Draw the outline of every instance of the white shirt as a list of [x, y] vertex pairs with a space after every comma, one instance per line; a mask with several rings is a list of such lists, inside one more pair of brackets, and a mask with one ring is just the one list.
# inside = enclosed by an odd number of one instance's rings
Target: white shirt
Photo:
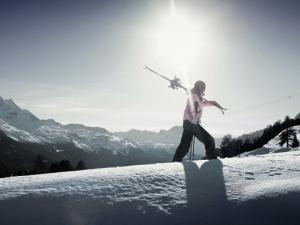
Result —
[[[184, 111], [183, 120], [189, 120], [191, 123], [196, 124], [201, 123], [201, 119], [204, 105], [205, 106], [211, 106], [210, 102], [208, 101], [204, 101], [201, 99], [199, 99], [198, 95], [194, 94], [191, 94], [187, 100], [186, 106]], [[195, 106], [195, 102], [197, 105], [197, 110], [196, 112]]]

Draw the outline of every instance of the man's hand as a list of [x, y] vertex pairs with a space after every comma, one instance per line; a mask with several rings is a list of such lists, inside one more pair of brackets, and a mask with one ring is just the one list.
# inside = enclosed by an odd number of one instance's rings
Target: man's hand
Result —
[[227, 110], [229, 110], [223, 107], [218, 103], [215, 101], [208, 101], [211, 105], [216, 107], [219, 108], [223, 115], [225, 112], [223, 111]]

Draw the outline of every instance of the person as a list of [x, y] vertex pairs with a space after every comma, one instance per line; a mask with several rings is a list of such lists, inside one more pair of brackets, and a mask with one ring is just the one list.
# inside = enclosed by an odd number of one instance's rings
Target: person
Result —
[[194, 86], [191, 90], [184, 112], [183, 121], [183, 130], [182, 137], [180, 143], [177, 148], [175, 154], [173, 158], [173, 162], [181, 162], [184, 157], [188, 152], [194, 135], [200, 141], [205, 145], [206, 155], [206, 159], [216, 159], [217, 157], [215, 147], [215, 141], [213, 137], [200, 125], [201, 121], [201, 118], [204, 106], [214, 106], [220, 109], [223, 114], [225, 109], [219, 104], [215, 101], [209, 101], [203, 98], [206, 87], [206, 85], [203, 81], [199, 81], [195, 82]]

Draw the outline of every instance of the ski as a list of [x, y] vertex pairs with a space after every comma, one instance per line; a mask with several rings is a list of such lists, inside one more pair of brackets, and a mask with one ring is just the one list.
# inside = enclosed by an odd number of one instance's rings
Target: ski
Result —
[[170, 82], [170, 83], [169, 87], [173, 89], [177, 89], [180, 88], [186, 91], [186, 92], [188, 91], [187, 88], [182, 85], [182, 83], [179, 78], [175, 76], [174, 79], [170, 79], [167, 77], [157, 72], [151, 68], [149, 66], [145, 65], [144, 69], [148, 70], [153, 73], [166, 80]]

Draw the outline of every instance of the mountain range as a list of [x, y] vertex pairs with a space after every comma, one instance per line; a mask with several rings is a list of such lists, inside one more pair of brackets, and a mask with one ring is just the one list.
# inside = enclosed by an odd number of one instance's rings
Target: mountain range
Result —
[[[176, 148], [180, 141], [182, 130], [182, 126], [175, 126], [167, 130], [160, 130], [159, 132], [155, 132], [143, 130], [137, 130], [133, 129], [126, 132], [112, 132], [100, 127], [91, 127], [80, 124], [72, 124], [64, 125], [52, 119], [42, 120], [26, 109], [22, 109], [10, 99], [4, 99], [0, 96], [0, 129], [4, 131], [7, 136], [18, 142], [25, 142], [45, 144], [55, 144], [70, 143], [79, 148], [88, 152], [98, 152], [104, 149], [108, 149], [114, 152], [114, 154], [128, 154], [129, 151], [133, 149], [143, 149], [147, 150], [152, 149], [159, 149], [168, 151], [172, 151]], [[200, 145], [196, 146], [199, 150], [199, 155], [204, 155], [204, 147]], [[217, 146], [221, 139], [217, 139]]]

